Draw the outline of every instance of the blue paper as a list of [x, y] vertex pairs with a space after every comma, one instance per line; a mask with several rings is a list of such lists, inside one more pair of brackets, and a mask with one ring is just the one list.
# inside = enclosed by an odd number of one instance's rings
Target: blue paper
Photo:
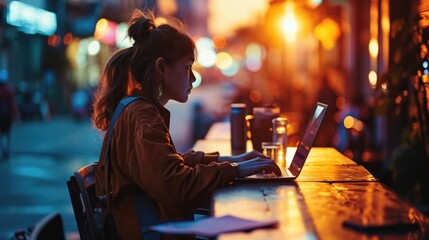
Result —
[[151, 227], [151, 229], [162, 233], [171, 234], [175, 234], [196, 235], [200, 236], [213, 237], [218, 235], [222, 233], [242, 231], [249, 231], [254, 229], [268, 227], [276, 225], [279, 221], [271, 219], [262, 221], [258, 221], [240, 218], [233, 216], [227, 215], [220, 217], [211, 217], [205, 218], [201, 220], [195, 221], [187, 221], [167, 223], [156, 225]]

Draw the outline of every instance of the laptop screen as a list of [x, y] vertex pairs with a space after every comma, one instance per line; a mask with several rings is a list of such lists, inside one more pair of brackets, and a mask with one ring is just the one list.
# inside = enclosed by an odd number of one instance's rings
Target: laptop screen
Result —
[[309, 121], [305, 130], [304, 134], [297, 147], [297, 149], [289, 169], [294, 175], [300, 172], [305, 162], [310, 151], [314, 141], [317, 133], [324, 117], [326, 110], [328, 106], [325, 104], [318, 102], [316, 106], [312, 116]]

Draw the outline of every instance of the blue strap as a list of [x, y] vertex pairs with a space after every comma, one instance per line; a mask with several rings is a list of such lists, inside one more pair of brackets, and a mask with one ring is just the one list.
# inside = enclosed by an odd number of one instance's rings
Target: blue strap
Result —
[[[161, 235], [160, 233], [149, 230], [149, 226], [159, 223], [159, 220], [155, 201], [147, 195], [148, 194], [140, 189], [136, 194], [135, 200], [138, 219], [144, 239], [153, 240], [161, 239]], [[107, 205], [108, 211], [110, 214], [110, 196], [111, 188], [109, 178], [110, 172], [109, 167], [110, 169], [109, 155], [110, 157], [110, 146], [111, 138], [113, 134], [113, 130], [116, 122], [121, 113], [129, 104], [138, 99], [145, 99], [142, 97], [128, 97], [121, 100], [116, 109], [112, 117], [110, 125], [108, 131], [108, 147], [106, 155], [105, 162], [106, 174], [105, 172], [106, 183]]]
[[111, 146], [111, 137], [112, 137], [115, 124], [119, 116], [126, 106], [132, 102], [140, 98], [141, 97], [129, 97], [122, 99], [116, 108], [111, 120], [110, 125], [108, 131], [108, 138], [107, 142], [108, 146], [107, 151], [105, 157], [105, 189], [106, 195], [107, 211], [109, 215], [110, 213], [110, 197], [111, 191], [110, 180], [110, 163], [109, 159]]
[[[144, 98], [138, 97], [129, 97], [122, 99], [115, 110], [114, 114], [113, 114], [108, 132], [108, 144], [109, 142], [108, 150], [110, 150], [110, 146], [111, 138], [115, 124], [119, 116], [126, 106], [132, 102], [140, 98], [142, 99]], [[107, 156], [106, 154], [106, 160], [107, 158], [108, 154]]]

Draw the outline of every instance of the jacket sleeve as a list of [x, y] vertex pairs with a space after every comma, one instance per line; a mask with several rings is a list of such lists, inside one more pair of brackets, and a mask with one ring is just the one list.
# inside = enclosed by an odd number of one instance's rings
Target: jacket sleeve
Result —
[[[206, 197], [212, 194], [217, 187], [225, 185], [231, 182], [237, 178], [239, 174], [237, 169], [227, 162], [220, 163], [214, 162], [207, 164], [202, 163], [206, 161], [203, 153], [197, 152], [185, 155], [187, 159], [191, 155], [202, 162], [195, 161], [192, 167], [185, 164], [185, 159], [181, 154], [177, 153], [171, 141], [168, 129], [156, 113], [151, 120], [147, 118], [148, 112], [135, 114], [137, 123], [135, 126], [135, 137], [134, 135], [135, 156], [129, 158], [127, 169], [132, 180], [150, 195], [154, 199], [162, 204], [175, 205], [180, 205], [193, 202], [202, 197]], [[207, 157], [207, 160], [214, 157]]]
[[185, 153], [181, 156], [184, 158], [185, 164], [191, 167], [195, 167], [198, 164], [209, 164], [212, 162], [216, 162], [219, 156], [219, 153], [217, 152], [203, 153], [205, 152], [199, 151], [190, 150]]

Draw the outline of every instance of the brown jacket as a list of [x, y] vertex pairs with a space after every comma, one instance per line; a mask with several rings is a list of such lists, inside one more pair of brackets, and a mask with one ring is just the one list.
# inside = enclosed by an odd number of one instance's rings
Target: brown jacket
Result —
[[[228, 184], [238, 177], [238, 171], [229, 162], [217, 163], [218, 155], [209, 155], [202, 152], [190, 151], [183, 155], [177, 152], [171, 138], [169, 131], [170, 112], [162, 106], [157, 107], [145, 100], [137, 100], [126, 107], [118, 119], [115, 125], [111, 142], [110, 158], [112, 169], [110, 177], [114, 201], [112, 205], [112, 211], [117, 227], [118, 234], [121, 239], [140, 239], [140, 229], [136, 212], [134, 192], [128, 189], [139, 188], [145, 192], [158, 203], [158, 213], [161, 220], [166, 221], [192, 219], [192, 210], [204, 200], [209, 199], [214, 190], [218, 187]], [[96, 171], [96, 190], [98, 195], [104, 195], [104, 174], [105, 167], [104, 162], [107, 146], [107, 137], [105, 137]]]

